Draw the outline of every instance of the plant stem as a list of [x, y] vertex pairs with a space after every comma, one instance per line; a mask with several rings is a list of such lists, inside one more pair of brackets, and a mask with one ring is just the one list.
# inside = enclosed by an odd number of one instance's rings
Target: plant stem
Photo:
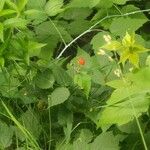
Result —
[[140, 13], [145, 12], [149, 12], [150, 10], [150, 9], [146, 9], [144, 10], [139, 10], [127, 13], [118, 15], [114, 15], [106, 16], [100, 20], [95, 23], [95, 24], [85, 31], [78, 36], [65, 46], [64, 48], [57, 57], [57, 59], [59, 59], [67, 49], [69, 47], [76, 41], [84, 35], [90, 32], [91, 32], [91, 30], [97, 26], [99, 24], [105, 20], [112, 18], [118, 17], [122, 17], [131, 15]]

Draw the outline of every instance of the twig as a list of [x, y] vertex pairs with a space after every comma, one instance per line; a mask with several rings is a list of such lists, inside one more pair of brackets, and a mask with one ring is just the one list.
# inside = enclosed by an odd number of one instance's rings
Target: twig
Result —
[[139, 10], [127, 13], [118, 15], [114, 15], [106, 16], [97, 22], [95, 24], [85, 31], [78, 36], [65, 46], [64, 48], [57, 57], [56, 59], [59, 59], [67, 49], [69, 47], [76, 41], [84, 35], [90, 32], [91, 32], [91, 30], [97, 26], [99, 24], [105, 20], [112, 18], [118, 17], [122, 17], [131, 15], [144, 12], [149, 12], [150, 10], [150, 9], [146, 9], [144, 10]]

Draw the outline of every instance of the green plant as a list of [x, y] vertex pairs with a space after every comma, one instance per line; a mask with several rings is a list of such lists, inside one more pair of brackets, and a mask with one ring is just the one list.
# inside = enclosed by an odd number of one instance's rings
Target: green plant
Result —
[[109, 1], [93, 0], [86, 1], [78, 0], [1, 0], [0, 3], [0, 105], [0, 149], [29, 150], [78, 150], [76, 149], [95, 150], [118, 150], [143, 149], [148, 150], [150, 147], [149, 137], [150, 138], [150, 79], [150, 59], [149, 52], [150, 46], [149, 17], [150, 8], [149, 2], [142, 0], [107, 0]]

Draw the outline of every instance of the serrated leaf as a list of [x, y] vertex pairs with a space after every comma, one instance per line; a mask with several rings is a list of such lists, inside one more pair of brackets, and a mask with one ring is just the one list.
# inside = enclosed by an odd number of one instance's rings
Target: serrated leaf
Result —
[[103, 37], [105, 36], [103, 35], [107, 35], [107, 31], [105, 34], [105, 32], [101, 32], [97, 34], [93, 37], [93, 38], [91, 42], [91, 44], [96, 54], [100, 48], [105, 44], [106, 44], [106, 42]]
[[37, 74], [34, 79], [35, 83], [39, 88], [43, 89], [47, 89], [53, 87], [53, 85], [55, 81], [54, 77], [51, 71], [49, 70], [45, 70], [45, 71], [37, 73]]
[[106, 8], [104, 9], [108, 8], [107, 9], [112, 7], [113, 3], [112, 0], [107, 0], [107, 4], [106, 1], [100, 0], [98, 6], [98, 7], [102, 8]]
[[[134, 98], [130, 98], [130, 100], [126, 102], [121, 102], [123, 103], [113, 106], [109, 106], [100, 113], [100, 117], [98, 125], [99, 127], [103, 127], [110, 126], [114, 124], [117, 124], [119, 126], [127, 123], [131, 121], [135, 118], [135, 114], [138, 118], [142, 113], [147, 111], [149, 107], [149, 99], [144, 97], [146, 96], [144, 95], [139, 95], [141, 96], [137, 96]], [[135, 110], [136, 114], [134, 112]], [[133, 108], [132, 106], [133, 104]]]
[[5, 9], [1, 11], [0, 12], [0, 17], [13, 14], [17, 12], [16, 11], [11, 9]]
[[106, 150], [119, 150], [119, 138], [117, 136], [115, 137], [112, 132], [106, 132], [101, 134], [94, 140], [95, 141], [91, 143], [91, 145], [90, 149], [99, 150], [99, 149]]
[[42, 23], [38, 26], [37, 26], [35, 30], [37, 35], [39, 39], [46, 39], [50, 37], [51, 39], [53, 35], [55, 39], [56, 37], [57, 39], [62, 41], [63, 40], [59, 37], [61, 36], [59, 35], [57, 30], [55, 29], [57, 28], [63, 37], [64, 40], [66, 41], [70, 41], [72, 39], [70, 35], [63, 26], [62, 26], [56, 23], [59, 23], [57, 22], [52, 22], [55, 24], [55, 28], [51, 21], [47, 21]]
[[63, 6], [63, 0], [50, 0], [46, 3], [45, 8], [45, 10], [48, 15], [50, 16], [54, 16], [61, 12], [62, 11], [61, 7]]
[[[146, 68], [134, 74], [131, 73], [131, 74], [126, 75], [125, 81], [128, 83], [124, 83], [124, 81], [122, 81], [122, 87], [119, 79], [118, 81], [120, 86], [114, 86], [118, 88], [113, 92], [111, 96], [107, 102], [106, 108], [101, 112], [100, 113], [99, 126], [104, 127], [109, 125], [110, 126], [113, 124], [123, 125], [131, 121], [135, 118], [135, 114], [137, 118], [138, 117], [144, 112], [146, 112], [148, 109], [150, 104], [149, 97], [146, 93], [150, 92], [150, 68]], [[110, 83], [109, 85], [115, 85]], [[118, 82], [114, 83], [117, 84], [117, 83]]]
[[65, 10], [64, 9], [64, 13], [63, 11], [59, 16], [60, 17], [62, 17], [67, 20], [81, 20], [87, 18], [91, 13], [93, 11], [88, 8], [69, 8]]
[[24, 11], [25, 16], [26, 14], [27, 20], [34, 22], [31, 24], [35, 25], [41, 23], [47, 19], [47, 14], [43, 11], [41, 10], [32, 9]]
[[35, 56], [39, 56], [42, 46], [43, 47], [47, 45], [43, 43], [41, 43], [31, 41], [29, 41], [28, 44], [29, 56], [31, 57]]
[[69, 24], [67, 29], [70, 34], [72, 35], [76, 35], [80, 34], [86, 30], [91, 26], [91, 23], [89, 21], [85, 20], [76, 20], [74, 21]]
[[111, 33], [115, 34], [116, 35], [122, 36], [125, 35], [126, 31], [133, 32], [134, 32], [138, 29], [146, 22], [147, 22], [147, 19], [145, 18], [133, 18], [125, 17], [127, 18], [123, 17], [118, 18], [114, 19], [114, 20], [111, 24], [110, 29]]
[[5, 0], [6, 4], [11, 8], [17, 11], [18, 13], [18, 8], [16, 4], [10, 0]]
[[81, 0], [72, 0], [68, 7], [87, 7], [91, 8], [96, 6], [100, 1], [101, 0], [90, 0], [87, 2], [85, 2]]
[[116, 51], [122, 47], [121, 43], [117, 41], [111, 41], [111, 42], [101, 47], [103, 49]]
[[44, 10], [44, 7], [46, 3], [46, 0], [38, 0], [36, 3], [35, 0], [29, 0], [27, 4], [27, 8], [30, 9]]
[[123, 5], [124, 4], [128, 1], [130, 0], [112, 0], [112, 2], [119, 5]]
[[72, 79], [70, 75], [69, 77], [69, 75], [62, 67], [58, 66], [53, 66], [52, 71], [54, 75], [54, 77], [57, 83], [62, 86], [68, 86], [72, 84]]
[[51, 96], [50, 94], [48, 100], [49, 104], [49, 108], [50, 107], [60, 104], [64, 102], [68, 99], [70, 95], [70, 90], [69, 92], [68, 88], [63, 87], [59, 87], [55, 89], [51, 94]]
[[0, 12], [3, 8], [5, 3], [5, 0], [1, 0], [0, 3]]
[[[28, 110], [24, 113], [22, 114], [20, 118], [19, 117], [20, 123], [21, 121], [23, 125], [26, 129], [34, 138], [38, 139], [39, 136], [42, 128], [41, 128], [38, 117], [33, 111], [33, 110], [30, 109]], [[22, 138], [25, 136], [22, 134], [23, 137]]]
[[3, 150], [4, 149], [11, 145], [12, 141], [13, 134], [13, 130], [9, 127], [8, 127], [6, 123], [3, 123], [1, 120], [0, 125], [0, 134], [1, 132], [0, 137], [0, 146]]
[[25, 28], [27, 24], [27, 20], [20, 18], [11, 18], [4, 21], [4, 27], [7, 28], [13, 28], [11, 27], [18, 28]]
[[17, 2], [18, 10], [21, 11], [23, 10], [28, 2], [28, 0], [18, 0]]
[[78, 85], [81, 90], [83, 90], [83, 91], [85, 94], [87, 98], [88, 98], [91, 87], [91, 77], [87, 74], [76, 74], [74, 77], [74, 83]]

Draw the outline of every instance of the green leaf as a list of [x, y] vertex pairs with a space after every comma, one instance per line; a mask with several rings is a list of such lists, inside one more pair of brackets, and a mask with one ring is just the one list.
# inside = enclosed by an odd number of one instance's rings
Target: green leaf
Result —
[[74, 83], [78, 85], [81, 90], [83, 90], [87, 98], [88, 98], [90, 92], [91, 86], [91, 77], [87, 74], [76, 74], [74, 77]]
[[[51, 21], [47, 21], [40, 24], [40, 25], [35, 28], [36, 33], [38, 38], [41, 39], [48, 39], [50, 36], [50, 39], [53, 38], [56, 40], [55, 38], [56, 38], [60, 41], [61, 41], [63, 40], [59, 37], [61, 36], [59, 35], [57, 30], [55, 29], [57, 28], [63, 37], [63, 38], [66, 42], [71, 40], [73, 38], [68, 33], [64, 27], [58, 24], [58, 22], [52, 22], [55, 24], [55, 28]], [[52, 43], [53, 45], [57, 43]]]
[[1, 120], [0, 123], [0, 134], [1, 132], [0, 137], [0, 148], [4, 149], [11, 145], [12, 141], [13, 134], [13, 130], [9, 127], [8, 127], [6, 123], [3, 123]]
[[123, 5], [124, 4], [128, 1], [130, 0], [112, 0], [112, 2], [119, 5]]
[[5, 0], [1, 0], [0, 3], [0, 12], [3, 8], [5, 3]]
[[8, 15], [12, 15], [12, 14], [16, 13], [16, 11], [11, 9], [5, 9], [1, 11], [0, 12], [0, 17]]
[[117, 136], [115, 137], [112, 132], [106, 132], [101, 134], [94, 140], [95, 141], [91, 143], [91, 145], [90, 149], [97, 150], [101, 149], [104, 150], [119, 150], [119, 138]]
[[[23, 113], [19, 119], [22, 123], [25, 128], [33, 137], [34, 138], [38, 139], [38, 138], [40, 135], [41, 129], [42, 129], [39, 122], [39, 118], [38, 118], [37, 114], [34, 113], [33, 110], [30, 109], [28, 110], [24, 113]], [[24, 138], [24, 135], [22, 134], [23, 137], [21, 138]]]
[[18, 13], [18, 8], [16, 4], [10, 0], [5, 0], [7, 5], [11, 8], [17, 11]]
[[72, 35], [76, 35], [80, 34], [86, 30], [91, 26], [91, 23], [89, 21], [85, 20], [76, 20], [74, 21], [69, 24], [67, 29], [70, 34]]
[[134, 53], [129, 55], [129, 60], [131, 64], [136, 65], [134, 66], [138, 68], [139, 66], [139, 57], [137, 53]]
[[22, 29], [26, 28], [27, 22], [27, 20], [20, 18], [11, 18], [4, 21], [4, 27], [7, 28], [24, 28]]
[[55, 81], [54, 77], [51, 71], [50, 70], [46, 70], [42, 72], [38, 72], [36, 76], [34, 77], [34, 81], [37, 86], [42, 89], [45, 89], [52, 88]]
[[65, 138], [67, 143], [69, 142], [72, 131], [73, 123], [73, 113], [70, 111], [64, 108], [63, 108], [59, 110], [58, 117], [58, 122], [63, 128], [65, 134]]
[[4, 28], [2, 23], [0, 23], [0, 39], [3, 43], [4, 41], [3, 37], [4, 39], [3, 35], [4, 37], [3, 32]]
[[105, 44], [106, 44], [106, 42], [103, 37], [105, 36], [103, 35], [107, 35], [107, 31], [105, 34], [105, 32], [101, 32], [97, 34], [93, 37], [93, 38], [91, 42], [91, 44], [96, 54], [100, 48]]
[[24, 11], [25, 16], [26, 14], [27, 20], [32, 21], [32, 24], [35, 25], [41, 23], [47, 19], [47, 15], [44, 11], [33, 9], [28, 10]]
[[27, 7], [29, 9], [35, 9], [40, 10], [44, 10], [44, 7], [46, 3], [46, 0], [38, 0], [36, 3], [35, 0], [28, 0]]
[[123, 17], [118, 18], [114, 19], [114, 20], [111, 24], [110, 29], [111, 33], [115, 34], [116, 35], [122, 36], [125, 35], [126, 31], [133, 32], [134, 32], [138, 29], [146, 22], [147, 22], [147, 18], [133, 18], [125, 17], [127, 18]]
[[101, 47], [103, 49], [109, 50], [116, 51], [122, 47], [121, 43], [117, 41], [111, 41], [111, 42]]
[[[105, 109], [99, 114], [100, 116], [99, 122], [98, 126], [101, 127], [112, 126], [110, 125], [117, 124], [119, 126], [127, 123], [131, 121], [136, 117], [134, 116], [138, 117], [141, 116], [142, 113], [147, 111], [149, 107], [149, 99], [144, 96], [146, 95], [142, 95], [138, 96], [138, 94], [136, 97], [132, 98], [131, 99], [125, 102], [120, 102], [120, 104], [116, 104], [115, 106], [109, 106]], [[134, 110], [136, 113], [134, 115]], [[124, 90], [120, 91], [123, 92], [123, 91]], [[133, 108], [132, 106], [133, 104]]]
[[46, 44], [36, 42], [30, 41], [28, 43], [29, 57], [38, 56], [39, 56], [40, 52], [42, 47], [46, 46]]
[[[63, 149], [68, 150], [75, 150], [79, 149], [90, 150], [119, 150], [119, 140], [122, 138], [118, 136], [114, 136], [112, 132], [101, 133], [99, 136], [97, 136], [93, 142], [91, 142], [93, 135], [91, 131], [87, 129], [82, 129], [80, 132], [80, 134], [78, 138], [74, 141], [72, 145], [66, 144], [60, 145], [61, 149], [63, 146]], [[57, 148], [57, 150], [61, 150], [59, 149]]]
[[28, 2], [28, 0], [17, 0], [17, 2], [18, 10], [21, 11], [23, 10]]
[[62, 17], [67, 20], [81, 20], [86, 19], [91, 13], [93, 11], [88, 8], [67, 8], [69, 9], [65, 9], [59, 16], [60, 17]]
[[48, 100], [49, 104], [49, 108], [50, 107], [60, 104], [64, 102], [68, 99], [70, 95], [70, 90], [69, 92], [68, 88], [63, 87], [59, 87], [55, 89], [51, 94], [51, 96], [50, 94]]
[[96, 6], [100, 1], [101, 0], [90, 0], [87, 2], [85, 2], [81, 0], [72, 0], [68, 7], [87, 7], [91, 8]]
[[63, 67], [57, 66], [53, 66], [52, 71], [55, 79], [58, 84], [62, 86], [68, 86], [72, 84], [72, 80], [71, 76], [68, 76], [70, 75], [66, 72], [67, 71], [62, 68]]
[[48, 15], [50, 16], [54, 16], [61, 12], [62, 11], [61, 7], [63, 6], [63, 0], [50, 0], [46, 3], [45, 8], [45, 10]]
[[[5, 97], [11, 98], [15, 97], [15, 96], [18, 91], [18, 86], [20, 86], [20, 82], [19, 82], [18, 78], [13, 78], [15, 77], [11, 76], [4, 72], [0, 72], [0, 88], [1, 86], [0, 91], [0, 93]], [[3, 62], [3, 59], [2, 60]]]
[[[107, 9], [112, 7], [113, 5], [113, 4], [112, 0], [107, 0], [107, 4], [106, 1], [100, 0], [99, 4], [98, 2], [98, 7]], [[100, 9], [100, 11], [101, 11], [101, 10]]]
[[[145, 68], [134, 74], [132, 73], [126, 75], [125, 78], [125, 83], [124, 81], [120, 80], [118, 80], [118, 84], [120, 87], [115, 86], [117, 83], [117, 81], [115, 81], [115, 84], [110, 82], [108, 85], [113, 85], [113, 87], [117, 87], [117, 89], [113, 92], [111, 96], [107, 102], [106, 108], [103, 109], [100, 113], [99, 126], [101, 127], [110, 126], [113, 124], [118, 124], [119, 126], [127, 123], [131, 121], [135, 118], [135, 114], [137, 118], [138, 117], [144, 112], [146, 112], [148, 109], [150, 104], [149, 97], [146, 93], [150, 92], [149, 85], [150, 87], [150, 68]], [[122, 81], [122, 85], [121, 82], [121, 81]]]

